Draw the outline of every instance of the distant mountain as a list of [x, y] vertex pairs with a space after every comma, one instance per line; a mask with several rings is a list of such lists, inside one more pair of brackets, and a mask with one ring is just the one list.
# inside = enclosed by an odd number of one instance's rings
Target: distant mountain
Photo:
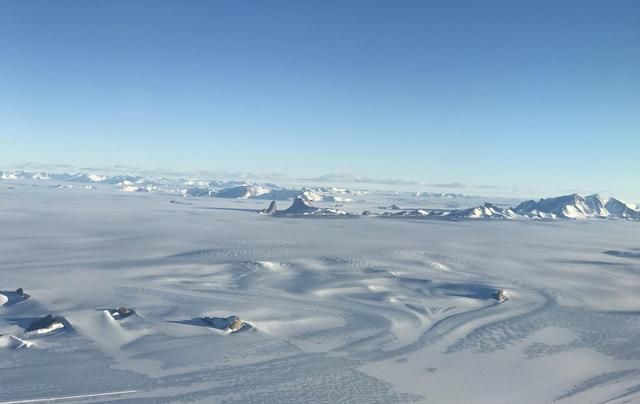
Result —
[[23, 179], [46, 180], [87, 183], [97, 183], [114, 184], [119, 185], [126, 181], [133, 183], [141, 183], [145, 181], [145, 179], [138, 176], [120, 175], [110, 177], [105, 175], [101, 175], [84, 173], [59, 173], [37, 172], [28, 172], [20, 170], [16, 171], [11, 171], [1, 172], [0, 179]]
[[464, 209], [445, 210], [441, 209], [424, 209], [404, 210], [397, 212], [385, 212], [383, 216], [397, 216], [420, 217], [425, 217], [439, 219], [459, 220], [464, 219], [514, 219], [519, 217], [511, 208], [501, 208], [488, 202], [481, 206]]
[[[79, 189], [93, 189], [110, 185], [121, 191], [130, 192], [161, 192], [186, 196], [270, 200], [274, 201], [293, 200], [292, 207], [276, 213], [289, 214], [339, 215], [347, 213], [337, 209], [319, 208], [312, 206], [309, 202], [321, 201], [332, 202], [353, 202], [352, 196], [364, 197], [369, 191], [344, 189], [326, 186], [314, 188], [288, 189], [270, 183], [252, 184], [245, 181], [227, 180], [199, 180], [173, 179], [158, 177], [149, 178], [126, 174], [112, 176], [92, 173], [54, 173], [43, 171], [8, 170], [0, 172], [0, 180], [49, 181], [86, 184]], [[640, 208], [634, 204], [628, 203], [614, 197], [605, 198], [597, 194], [585, 196], [578, 194], [571, 194], [557, 197], [522, 202], [514, 208], [504, 208], [490, 203], [465, 209], [458, 209], [459, 202], [446, 204], [447, 209], [403, 209], [394, 204], [386, 207], [381, 206], [382, 213], [367, 212], [367, 216], [402, 216], [447, 219], [574, 219], [596, 218], [609, 219], [640, 220]], [[377, 191], [377, 196], [384, 196], [394, 202], [410, 196], [429, 198], [470, 198], [466, 195], [453, 193], [405, 193], [386, 191]], [[366, 182], [362, 178], [346, 176], [326, 176], [322, 180], [349, 180], [349, 182]], [[58, 184], [54, 186], [61, 189], [72, 189], [72, 184]], [[412, 204], [422, 199], [414, 198]]]
[[606, 207], [607, 200], [603, 198], [598, 194], [593, 194], [584, 198], [584, 203], [587, 207], [592, 215], [599, 217], [608, 217], [609, 213]]
[[183, 190], [180, 192], [185, 196], [193, 196], [197, 197], [204, 196], [212, 196], [215, 192], [215, 191], [208, 188], [195, 187], [191, 187]]
[[235, 187], [222, 189], [211, 194], [211, 196], [221, 198], [227, 198], [246, 199], [259, 196], [267, 193], [271, 191], [269, 189], [258, 186], [243, 185]]
[[354, 199], [345, 197], [339, 196], [328, 195], [323, 197], [322, 198], [323, 201], [332, 202], [343, 202], [341, 203], [348, 202], [353, 202], [353, 200]]
[[640, 220], [640, 209], [634, 205], [626, 203], [622, 201], [615, 198], [611, 198], [606, 202], [605, 207], [608, 212], [610, 216], [627, 219], [636, 220]]
[[530, 217], [572, 218], [591, 217], [591, 209], [586, 205], [585, 198], [577, 194], [563, 196], [544, 199], [537, 201], [531, 200], [523, 202], [515, 207], [514, 211], [518, 214]]
[[486, 202], [484, 205], [477, 207], [461, 210], [455, 210], [451, 213], [451, 217], [475, 219], [481, 218], [504, 219], [513, 219], [519, 217], [511, 208], [501, 208], [495, 205]]
[[432, 192], [417, 192], [412, 195], [416, 197], [433, 198], [449, 198], [453, 199], [462, 198], [467, 199], [472, 198], [469, 196], [464, 194], [458, 193], [454, 193]]
[[[140, 184], [146, 182], [145, 178], [139, 176], [121, 175], [117, 176], [109, 177], [104, 176], [100, 177], [103, 178], [98, 181], [107, 184], [114, 184], [118, 185], [135, 183], [133, 184]], [[96, 176], [89, 176], [93, 178], [96, 178]]]
[[[384, 216], [397, 216], [420, 217], [455, 220], [466, 219], [570, 219], [605, 218], [636, 220], [640, 220], [640, 209], [634, 205], [627, 203], [615, 198], [606, 199], [597, 194], [584, 197], [578, 194], [562, 196], [544, 199], [537, 201], [531, 200], [523, 202], [514, 208], [503, 208], [490, 203], [466, 209], [424, 209], [402, 210], [391, 212], [387, 211], [380, 214]], [[367, 216], [373, 216], [372, 212], [368, 212]], [[387, 206], [380, 209], [388, 210]], [[394, 208], [399, 209], [394, 204]]]
[[[313, 206], [302, 198], [298, 197], [299, 198], [294, 199], [292, 204], [289, 208], [285, 209], [286, 210], [271, 212], [276, 215], [297, 216], [306, 216], [310, 215], [321, 216], [336, 216], [349, 215], [344, 211], [336, 209], [324, 208], [320, 208]], [[268, 210], [272, 207], [270, 206]]]
[[533, 218], [570, 218], [574, 219], [587, 218], [618, 218], [636, 220], [640, 220], [640, 212], [634, 205], [628, 204], [615, 198], [606, 199], [597, 194], [595, 194], [584, 197], [578, 194], [568, 195], [545, 199], [525, 201], [514, 208], [514, 212], [520, 215]]
[[263, 194], [255, 196], [254, 199], [267, 200], [284, 201], [296, 198], [302, 195], [303, 191], [299, 190], [287, 189], [275, 189]]
[[307, 201], [320, 201], [325, 200], [323, 196], [315, 192], [309, 190], [291, 189], [275, 189], [266, 193], [253, 197], [253, 199], [272, 200], [277, 200], [281, 201], [288, 200], [292, 200], [299, 197]]

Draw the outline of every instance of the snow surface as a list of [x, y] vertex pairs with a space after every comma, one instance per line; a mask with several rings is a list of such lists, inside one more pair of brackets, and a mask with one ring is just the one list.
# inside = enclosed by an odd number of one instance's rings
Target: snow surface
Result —
[[[640, 223], [624, 220], [430, 220], [409, 216], [402, 219], [350, 216], [351, 220], [256, 214], [268, 201], [251, 199], [191, 198], [188, 204], [169, 203], [176, 194], [145, 192], [123, 193], [112, 187], [57, 189], [13, 180], [0, 182], [0, 257], [0, 290], [13, 291], [22, 286], [31, 297], [0, 309], [0, 401], [86, 396], [79, 401], [273, 403], [328, 402], [397, 403], [408, 402], [441, 403], [619, 403], [640, 401]], [[71, 328], [35, 337], [25, 336], [25, 326], [50, 313], [65, 319]], [[202, 322], [204, 316], [225, 317], [235, 313], [253, 326], [247, 332], [226, 334]], [[354, 202], [354, 209], [376, 211], [379, 205], [409, 206], [407, 195], [367, 195], [368, 203]], [[125, 306], [135, 310], [135, 315], [116, 321], [106, 309]], [[508, 209], [489, 204], [468, 213], [492, 216]], [[494, 296], [503, 288], [509, 299], [499, 303]], [[323, 209], [332, 208], [328, 202], [316, 202]], [[30, 349], [13, 349], [34, 342]]]

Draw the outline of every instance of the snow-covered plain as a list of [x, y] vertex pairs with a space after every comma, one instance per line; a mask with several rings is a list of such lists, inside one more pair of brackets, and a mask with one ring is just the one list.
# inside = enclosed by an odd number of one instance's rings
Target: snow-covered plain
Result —
[[[0, 291], [14, 291], [21, 286], [31, 298], [0, 306], [0, 402], [76, 396], [75, 402], [193, 402], [333, 403], [338, 402], [389, 403], [412, 402], [451, 403], [619, 403], [640, 401], [640, 223], [622, 220], [490, 221], [446, 221], [360, 216], [303, 218], [257, 214], [267, 200], [193, 197], [175, 204], [175, 195], [160, 193], [127, 193], [108, 188], [32, 186], [28, 183], [1, 181], [0, 186]], [[24, 327], [47, 314], [62, 317], [69, 326], [46, 335], [25, 336]], [[242, 332], [228, 333], [201, 322], [203, 316], [228, 317], [235, 314], [252, 326]], [[134, 309], [136, 314], [117, 321], [104, 310], [124, 306]], [[375, 209], [391, 200], [355, 202], [358, 209]], [[504, 288], [508, 299], [500, 304], [493, 295]], [[11, 336], [33, 343], [30, 347]]]

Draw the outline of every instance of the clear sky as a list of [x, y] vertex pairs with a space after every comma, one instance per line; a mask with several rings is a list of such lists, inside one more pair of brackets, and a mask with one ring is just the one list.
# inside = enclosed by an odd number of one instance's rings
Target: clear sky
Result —
[[437, 183], [455, 182], [536, 189], [545, 197], [560, 190], [595, 191], [616, 194], [640, 202], [640, 1], [332, 1], [4, 1], [0, 5], [0, 166], [29, 162], [100, 166], [120, 164], [179, 170], [222, 170], [283, 173], [309, 178], [333, 172]]

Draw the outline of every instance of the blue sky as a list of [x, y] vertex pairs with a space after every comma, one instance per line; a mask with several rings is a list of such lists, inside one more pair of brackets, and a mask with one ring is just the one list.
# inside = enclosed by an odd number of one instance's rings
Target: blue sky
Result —
[[303, 177], [342, 173], [434, 183], [480, 184], [531, 189], [544, 195], [573, 190], [612, 193], [640, 201], [640, 1], [462, 1], [440, 2], [416, 1], [55, 1], [2, 1], [0, 17], [0, 167], [27, 162], [71, 164], [81, 166], [133, 165], [153, 169], [277, 172]]

